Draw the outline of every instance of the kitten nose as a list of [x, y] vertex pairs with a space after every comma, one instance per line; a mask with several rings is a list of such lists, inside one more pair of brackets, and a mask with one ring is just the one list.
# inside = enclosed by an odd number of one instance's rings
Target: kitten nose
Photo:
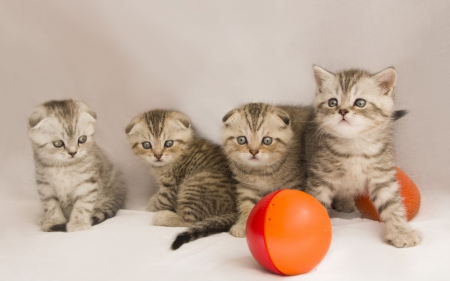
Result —
[[162, 156], [162, 154], [155, 154], [157, 153], [154, 154], [155, 158], [158, 158], [156, 159], [160, 160]]
[[340, 113], [343, 117], [344, 116], [349, 112], [347, 109], [340, 109], [339, 111], [339, 115]]
[[73, 158], [74, 156], [77, 152], [78, 151], [76, 151], [72, 152], [68, 152]]
[[259, 152], [259, 150], [249, 150], [250, 153], [254, 156], [256, 156]]

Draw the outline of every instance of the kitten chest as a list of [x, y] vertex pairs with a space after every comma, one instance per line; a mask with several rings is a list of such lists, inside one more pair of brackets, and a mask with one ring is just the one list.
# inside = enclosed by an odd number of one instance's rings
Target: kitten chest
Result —
[[69, 203], [67, 204], [73, 203], [74, 195], [76, 188], [84, 179], [83, 175], [78, 172], [75, 167], [53, 167], [49, 169], [48, 173], [52, 178], [51, 182], [57, 197], [63, 203]]
[[364, 191], [368, 178], [370, 174], [370, 170], [373, 163], [367, 159], [363, 157], [353, 157], [345, 160], [342, 166], [343, 170], [330, 180], [334, 184], [337, 190], [338, 194], [345, 196], [353, 196], [360, 193]]

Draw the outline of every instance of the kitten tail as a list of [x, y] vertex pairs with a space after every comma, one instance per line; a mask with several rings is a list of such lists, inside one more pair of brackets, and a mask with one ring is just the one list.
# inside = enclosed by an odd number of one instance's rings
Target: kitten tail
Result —
[[392, 120], [394, 120], [394, 121], [399, 119], [406, 115], [407, 113], [408, 115], [408, 111], [406, 110], [398, 110], [394, 112], [392, 116]]
[[225, 214], [225, 215], [208, 218], [202, 221], [198, 222], [192, 227], [186, 231], [178, 234], [176, 238], [172, 244], [171, 249], [175, 250], [179, 248], [184, 244], [198, 239], [204, 237], [209, 236], [213, 234], [224, 232], [228, 232], [233, 224], [236, 222], [238, 215], [235, 213]]

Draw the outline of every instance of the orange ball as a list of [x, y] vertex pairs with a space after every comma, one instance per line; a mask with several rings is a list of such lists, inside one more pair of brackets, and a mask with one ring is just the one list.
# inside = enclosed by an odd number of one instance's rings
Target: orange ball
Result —
[[[406, 217], [408, 221], [412, 220], [417, 214], [419, 210], [421, 203], [421, 198], [419, 190], [414, 182], [401, 170], [397, 167], [395, 167], [396, 171], [397, 171], [396, 175], [400, 188], [400, 194], [406, 213]], [[377, 221], [381, 221], [378, 212], [369, 197], [367, 193], [365, 193], [355, 197], [355, 204], [357, 208], [364, 217], [373, 220]]]
[[315, 198], [308, 194], [297, 190], [284, 189], [270, 193], [261, 199], [253, 208], [248, 219], [246, 229], [246, 237], [249, 248], [255, 259], [268, 270], [281, 275], [295, 275], [308, 272], [318, 265], [327, 253], [331, 242], [332, 231], [331, 222], [326, 209]]

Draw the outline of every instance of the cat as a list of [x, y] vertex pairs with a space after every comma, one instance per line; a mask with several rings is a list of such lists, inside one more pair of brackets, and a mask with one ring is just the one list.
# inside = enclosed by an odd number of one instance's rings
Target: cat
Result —
[[150, 165], [150, 170], [157, 179], [158, 191], [150, 199], [146, 209], [156, 213], [153, 219], [153, 224], [160, 226], [189, 227], [189, 229], [177, 236], [171, 247], [174, 251], [186, 243], [212, 234], [229, 231], [237, 217], [235, 198], [235, 182], [232, 177], [227, 160], [220, 146], [199, 137], [195, 133], [187, 116], [177, 111], [167, 110], [152, 110], [138, 116], [133, 119], [126, 128], [126, 133], [134, 154]]
[[43, 231], [65, 231], [69, 232], [87, 230], [94, 224], [98, 224], [109, 218], [113, 217], [122, 206], [125, 198], [125, 186], [120, 178], [116, 169], [106, 157], [94, 141], [96, 114], [86, 103], [70, 100], [54, 100], [46, 102], [34, 108], [28, 119], [28, 130], [34, 154], [37, 189], [44, 208], [44, 214], [40, 222]]
[[420, 241], [420, 237], [407, 223], [404, 210], [399, 193], [399, 187], [396, 177], [393, 141], [393, 121], [403, 116], [407, 111], [394, 111], [394, 88], [397, 77], [395, 69], [388, 68], [378, 73], [374, 74], [358, 69], [346, 70], [335, 74], [317, 66], [313, 66], [317, 89], [314, 105], [314, 122], [310, 122], [304, 137], [304, 162], [306, 167], [305, 182], [305, 191], [317, 198], [326, 207], [332, 207], [339, 211], [350, 212], [354, 211], [354, 196], [368, 190], [370, 197], [386, 226], [386, 240], [395, 247], [411, 247], [417, 245]]
[[230, 163], [234, 176], [238, 183], [237, 188], [238, 198], [239, 219], [229, 232], [234, 236], [244, 238], [248, 216], [255, 204], [264, 196], [274, 191], [284, 188], [302, 190], [304, 173], [302, 159], [302, 137], [306, 125], [313, 117], [313, 111], [311, 107], [291, 106], [275, 106], [263, 103], [250, 103], [232, 110], [223, 117], [222, 144]]

